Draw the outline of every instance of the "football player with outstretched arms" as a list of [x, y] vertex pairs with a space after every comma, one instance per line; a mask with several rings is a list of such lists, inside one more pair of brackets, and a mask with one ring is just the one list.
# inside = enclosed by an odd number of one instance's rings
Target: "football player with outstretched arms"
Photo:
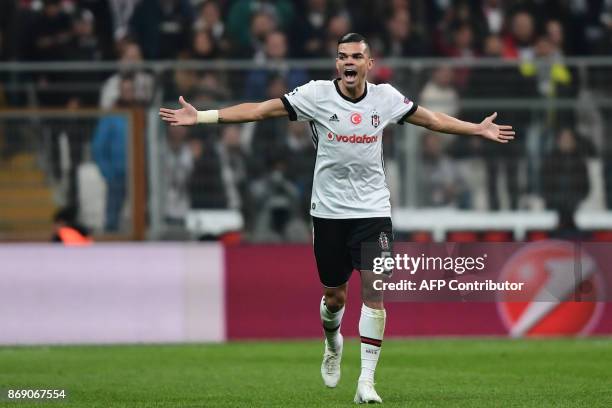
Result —
[[243, 123], [284, 116], [288, 116], [289, 120], [308, 121], [312, 132], [312, 139], [316, 152], [311, 208], [314, 252], [323, 294], [320, 304], [320, 313], [325, 339], [325, 345], [321, 373], [326, 386], [335, 388], [340, 378], [340, 368], [343, 346], [343, 338], [340, 331], [347, 293], [347, 283], [354, 269], [360, 272], [362, 302], [359, 329], [361, 340], [361, 370], [355, 397], [356, 403], [383, 402], [374, 387], [374, 375], [381, 349], [386, 318], [381, 294], [373, 290], [372, 281], [366, 274], [372, 270], [372, 259], [363, 259], [362, 249], [365, 244], [377, 244], [383, 253], [391, 248], [393, 237], [391, 218], [390, 193], [385, 181], [384, 164], [382, 160], [382, 133], [386, 125], [409, 123], [438, 132], [480, 137], [501, 143], [509, 143], [515, 136], [512, 126], [495, 124], [496, 112], [479, 123], [471, 123], [419, 106], [389, 84], [376, 85], [368, 82], [367, 77], [374, 64], [367, 40], [359, 34], [350, 33], [339, 39], [336, 62], [338, 77], [334, 80], [310, 81], [280, 98], [257, 103], [245, 103], [217, 110], [198, 111], [180, 96], [179, 101], [182, 107], [176, 110], [161, 108], [159, 113], [162, 119], [172, 126], [181, 126], [212, 123]]

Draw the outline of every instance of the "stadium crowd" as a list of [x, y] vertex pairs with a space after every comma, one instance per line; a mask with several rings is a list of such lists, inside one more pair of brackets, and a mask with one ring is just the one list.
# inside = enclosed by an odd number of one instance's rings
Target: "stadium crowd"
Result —
[[266, 43], [273, 40], [278, 47], [280, 39], [268, 39], [269, 33], [280, 32], [289, 46], [287, 53], [292, 58], [335, 57], [337, 37], [348, 31], [356, 31], [367, 35], [378, 55], [399, 57], [483, 55], [487, 37], [498, 36], [503, 43], [503, 57], [508, 58], [526, 57], [545, 38], [559, 52], [568, 55], [608, 54], [611, 50], [612, 4], [609, 0], [441, 0], [427, 1], [389, 0], [372, 2], [367, 0], [275, 0], [9, 0], [3, 2], [0, 56], [3, 60], [47, 61], [52, 60], [110, 60], [118, 58], [125, 43], [131, 39], [137, 42], [145, 60], [174, 59], [187, 56], [195, 58], [251, 58], [256, 60], [266, 58]]
[[[263, 0], [7, 0], [0, 15], [0, 61], [120, 61], [123, 67], [117, 72], [41, 72], [13, 75], [0, 70], [1, 84], [34, 82], [36, 93], [0, 85], [0, 106], [85, 107], [140, 107], [149, 105], [159, 89], [165, 101], [175, 101], [180, 94], [198, 106], [220, 106], [230, 101], [274, 98], [311, 79], [331, 78], [338, 38], [352, 30], [368, 36], [375, 59], [437, 57], [517, 61], [517, 65], [480, 68], [454, 68], [442, 65], [416, 77], [409, 70], [393, 69], [382, 61], [372, 73], [371, 82], [391, 82], [425, 106], [477, 122], [489, 111], [462, 107], [461, 99], [547, 100], [585, 97], [574, 68], [563, 63], [566, 56], [609, 55], [612, 51], [612, 0], [491, 0], [471, 1]], [[266, 240], [308, 236], [306, 227], [314, 153], [306, 126], [279, 119], [244, 127], [230, 126], [202, 130], [168, 129], [164, 167], [166, 171], [165, 214], [168, 223], [182, 223], [189, 208], [241, 208], [254, 235]], [[520, 198], [532, 192], [540, 196], [548, 207], [559, 210], [565, 221], [589, 192], [588, 157], [612, 157], [612, 143], [606, 143], [605, 126], [593, 127], [593, 120], [568, 111], [548, 111], [536, 130], [532, 129], [535, 114], [528, 109], [506, 110], [504, 120], [514, 125], [519, 135], [535, 131], [546, 137], [532, 146], [525, 137], [508, 146], [422, 133], [418, 205], [487, 209], [527, 207]], [[100, 122], [94, 134], [79, 138], [92, 144], [93, 156], [115, 194], [111, 210], [107, 207], [107, 230], [117, 229], [117, 215], [125, 195], [125, 186], [114, 184], [104, 143], [114, 144], [116, 157], [126, 156], [116, 145], [125, 141], [124, 126], [109, 119]], [[161, 74], [131, 67], [131, 63], [160, 60], [214, 60], [233, 59], [252, 61], [247, 71], [224, 72], [205, 70], [179, 69]], [[330, 58], [330, 70], [308, 70], [286, 63], [289, 59]], [[482, 181], [460, 169], [460, 160], [477, 158], [485, 163]], [[612, 159], [604, 160], [607, 207], [612, 208]], [[527, 181], [521, 185], [520, 159], [529, 156]], [[486, 184], [486, 198], [480, 204], [474, 185]], [[385, 138], [385, 151], [396, 149], [394, 138]], [[567, 191], [577, 196], [565, 201]], [[508, 194], [498, 194], [503, 186]]]

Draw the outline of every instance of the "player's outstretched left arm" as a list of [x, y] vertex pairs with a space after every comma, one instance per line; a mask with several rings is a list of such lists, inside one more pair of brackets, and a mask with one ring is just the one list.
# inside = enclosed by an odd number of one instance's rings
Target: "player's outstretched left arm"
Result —
[[160, 108], [159, 113], [161, 118], [172, 126], [184, 126], [211, 123], [240, 123], [257, 121], [269, 118], [279, 117], [289, 115], [280, 99], [273, 99], [258, 103], [245, 103], [217, 110], [198, 111], [181, 96], [178, 101], [183, 108], [177, 109]]
[[485, 118], [480, 124], [463, 121], [440, 112], [434, 112], [420, 106], [417, 109], [413, 114], [407, 118], [407, 122], [430, 129], [437, 132], [466, 135], [477, 135], [501, 143], [507, 143], [514, 138], [515, 133], [511, 125], [498, 125], [493, 122], [497, 115], [496, 112]]

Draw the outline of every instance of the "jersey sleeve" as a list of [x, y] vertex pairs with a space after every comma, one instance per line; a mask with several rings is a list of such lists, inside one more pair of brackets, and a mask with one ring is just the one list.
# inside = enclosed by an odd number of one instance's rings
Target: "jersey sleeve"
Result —
[[289, 119], [292, 121], [308, 121], [314, 119], [317, 107], [316, 98], [316, 86], [314, 81], [311, 81], [301, 86], [297, 87], [292, 91], [284, 95], [281, 99], [289, 115]]
[[418, 106], [415, 102], [406, 97], [394, 87], [390, 85], [387, 85], [386, 90], [386, 98], [389, 104], [389, 108], [391, 111], [391, 121], [399, 124], [403, 124], [405, 120], [417, 110]]

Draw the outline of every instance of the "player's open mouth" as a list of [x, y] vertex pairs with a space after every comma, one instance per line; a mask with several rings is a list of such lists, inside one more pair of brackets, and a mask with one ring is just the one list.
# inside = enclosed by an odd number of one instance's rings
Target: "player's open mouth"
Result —
[[357, 71], [353, 69], [345, 69], [344, 72], [344, 76], [347, 82], [353, 82], [356, 80], [357, 76]]

